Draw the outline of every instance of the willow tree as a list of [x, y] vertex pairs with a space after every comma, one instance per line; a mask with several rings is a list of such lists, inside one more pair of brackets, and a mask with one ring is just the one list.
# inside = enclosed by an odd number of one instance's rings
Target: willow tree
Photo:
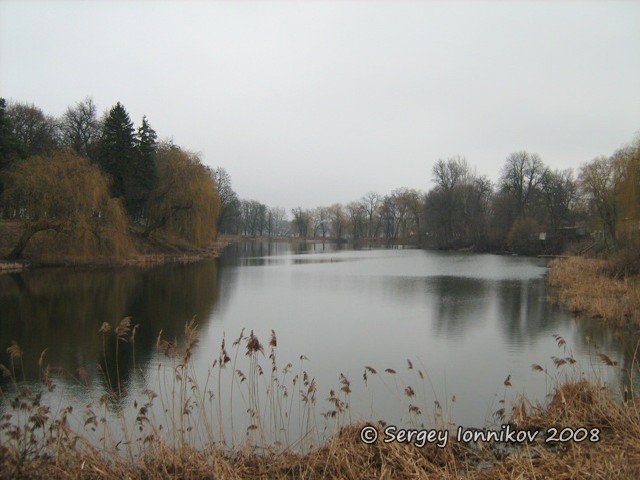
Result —
[[612, 158], [599, 157], [581, 167], [579, 178], [579, 184], [583, 194], [596, 214], [602, 227], [605, 244], [610, 240], [613, 246], [617, 246], [617, 234], [618, 204], [616, 197], [621, 179], [619, 168], [620, 164]]
[[616, 200], [619, 207], [618, 212], [617, 226], [620, 234], [624, 237], [626, 241], [633, 245], [640, 243], [640, 139], [633, 144], [620, 150], [613, 155], [613, 160], [617, 165], [621, 177], [616, 194]]
[[62, 251], [74, 256], [101, 255], [123, 257], [130, 252], [127, 221], [120, 202], [109, 197], [109, 179], [98, 166], [70, 151], [65, 151], [46, 156], [35, 156], [14, 164], [4, 175], [4, 189], [2, 201], [12, 218], [22, 223], [22, 231], [14, 247], [6, 258], [18, 259], [34, 236], [43, 231], [55, 232], [60, 241]]
[[216, 224], [220, 209], [220, 201], [211, 171], [203, 165], [197, 155], [183, 150], [173, 145], [158, 147], [156, 156], [157, 172], [157, 181], [149, 199], [148, 216], [143, 235], [148, 236], [154, 232], [160, 232], [180, 239], [198, 247], [205, 246], [215, 240], [217, 233]]

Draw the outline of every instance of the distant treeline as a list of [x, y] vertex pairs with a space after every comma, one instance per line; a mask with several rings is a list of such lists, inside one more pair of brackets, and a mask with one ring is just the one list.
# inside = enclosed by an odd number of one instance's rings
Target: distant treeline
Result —
[[432, 170], [433, 188], [426, 193], [415, 189], [400, 188], [386, 195], [369, 192], [360, 199], [344, 205], [339, 204], [311, 209], [294, 208], [289, 218], [283, 208], [269, 207], [255, 200], [239, 200], [231, 187], [229, 176], [221, 168], [217, 171], [222, 203], [219, 227], [221, 232], [249, 236], [289, 236], [351, 242], [355, 244], [409, 244], [442, 249], [472, 249], [478, 251], [506, 251], [526, 254], [559, 252], [570, 242], [583, 241], [608, 250], [638, 243], [640, 220], [640, 141], [636, 141], [606, 157], [599, 157], [582, 165], [576, 178], [571, 170], [553, 170], [546, 166], [538, 155], [522, 151], [512, 153], [506, 158], [497, 185], [478, 173], [460, 156], [437, 160]]
[[34, 235], [44, 230], [60, 240], [56, 247], [80, 254], [127, 256], [133, 251], [131, 237], [151, 237], [201, 247], [215, 239], [217, 232], [234, 235], [313, 238], [358, 244], [411, 244], [434, 248], [527, 253], [558, 252], [569, 242], [583, 239], [612, 250], [638, 241], [640, 218], [640, 139], [606, 157], [599, 157], [583, 165], [577, 173], [549, 169], [537, 154], [520, 151], [507, 156], [497, 183], [477, 173], [461, 155], [436, 161], [432, 171], [433, 188], [427, 192], [402, 187], [386, 195], [370, 192], [353, 202], [309, 209], [270, 207], [256, 200], [241, 200], [232, 187], [230, 175], [222, 168], [211, 169], [203, 165], [198, 156], [169, 142], [160, 142], [145, 116], [136, 130], [125, 108], [119, 102], [99, 118], [92, 99], [82, 100], [55, 119], [33, 105], [0, 101], [0, 217], [21, 224], [21, 235], [7, 256], [18, 258]]
[[202, 248], [216, 238], [220, 202], [212, 170], [202, 164], [197, 155], [182, 149], [171, 142], [158, 142], [156, 133], [145, 116], [136, 130], [123, 104], [117, 103], [99, 118], [92, 99], [86, 99], [71, 107], [59, 118], [48, 116], [37, 106], [21, 103], [8, 103], [0, 98], [0, 218], [5, 220], [5, 226], [16, 223], [20, 224], [20, 235], [6, 256], [11, 259], [19, 258], [35, 235], [43, 232], [54, 240], [47, 246], [73, 256], [102, 256], [127, 257], [135, 251], [132, 237], [147, 238], [153, 234], [167, 242]]

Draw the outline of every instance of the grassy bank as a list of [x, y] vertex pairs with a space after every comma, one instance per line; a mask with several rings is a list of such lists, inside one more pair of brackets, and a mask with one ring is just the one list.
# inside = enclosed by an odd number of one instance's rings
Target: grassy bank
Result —
[[[459, 443], [452, 435], [445, 447], [383, 441], [384, 422], [373, 423], [381, 434], [375, 444], [367, 445], [360, 440], [360, 430], [365, 423], [353, 422], [349, 413], [351, 382], [341, 374], [339, 385], [325, 400], [300, 360], [300, 367], [278, 365], [275, 333], [265, 346], [252, 334], [242, 334], [228, 347], [223, 340], [219, 353], [204, 377], [198, 375], [191, 360], [199, 341], [195, 324], [187, 324], [182, 342], [158, 338], [157, 351], [166, 357], [166, 364], [150, 370], [159, 378], [150, 380], [156, 390], [145, 389], [138, 398], [121, 389], [118, 346], [125, 342], [135, 345], [135, 331], [128, 318], [113, 326], [104, 324], [100, 330], [105, 349], [116, 348], [115, 356], [105, 355], [100, 367], [107, 390], [96, 400], [87, 395], [85, 411], [45, 401], [47, 392], [55, 391], [55, 369], [48, 365], [45, 351], [40, 359], [40, 384], [28, 384], [21, 380], [22, 352], [17, 344], [8, 349], [9, 363], [0, 370], [7, 380], [1, 393], [6, 412], [0, 419], [0, 476], [4, 478], [258, 479], [463, 478], [494, 479], [529, 478], [607, 478], [634, 479], [640, 477], [640, 405], [632, 394], [622, 401], [596, 379], [590, 381], [579, 375], [570, 356], [555, 364], [556, 373], [535, 365], [533, 369], [556, 383], [546, 402], [537, 405], [520, 396], [496, 412], [496, 419], [518, 428], [545, 432], [547, 428], [597, 429], [597, 437], [579, 441], [546, 443], [543, 433], [532, 443], [516, 445], [494, 442]], [[408, 360], [407, 374], [412, 384], [399, 383], [400, 372], [365, 367], [365, 379], [384, 382], [390, 375], [403, 398], [398, 400], [410, 410], [413, 428], [432, 424], [442, 410], [440, 404], [420, 397], [420, 382], [428, 375]], [[66, 374], [81, 387], [90, 387], [85, 369]], [[302, 446], [305, 440], [321, 431], [329, 433], [326, 439], [307, 449]], [[295, 438], [289, 436], [291, 417], [298, 411], [301, 429]], [[239, 442], [222, 429], [225, 422], [235, 426]], [[324, 426], [315, 422], [315, 411], [326, 406], [330, 409], [322, 414]], [[220, 401], [229, 394], [232, 400], [228, 405]], [[229, 392], [222, 386], [232, 380]], [[610, 368], [619, 368], [609, 359]], [[564, 339], [557, 344], [564, 349]]]
[[105, 256], [89, 252], [81, 254], [71, 251], [66, 248], [64, 236], [49, 232], [38, 233], [31, 241], [22, 258], [12, 261], [6, 261], [1, 259], [10, 252], [20, 236], [21, 228], [18, 222], [0, 221], [0, 274], [19, 271], [25, 268], [63, 266], [87, 266], [106, 267], [128, 265], [147, 266], [173, 262], [188, 263], [204, 259], [217, 257], [228, 241], [220, 239], [203, 248], [197, 248], [179, 240], [160, 235], [143, 236], [140, 229], [130, 228], [130, 241], [129, 254], [121, 257]]
[[576, 314], [581, 314], [600, 319], [621, 326], [640, 326], [640, 276], [632, 270], [625, 272], [624, 270], [634, 263], [632, 259], [618, 258], [608, 260], [577, 257], [555, 259], [549, 264], [548, 284], [552, 289], [551, 293], [552, 299], [565, 308]]

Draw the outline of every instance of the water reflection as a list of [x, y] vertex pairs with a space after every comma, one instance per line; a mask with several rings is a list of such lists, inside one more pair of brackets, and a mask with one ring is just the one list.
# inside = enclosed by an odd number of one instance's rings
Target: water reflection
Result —
[[[224, 254], [219, 260], [219, 266], [245, 266], [282, 265], [292, 262], [298, 262], [313, 261], [310, 259], [292, 259], [291, 255], [310, 253], [326, 253], [340, 250], [345, 247], [336, 244], [317, 242], [307, 242], [301, 241], [292, 243], [286, 242], [268, 242], [255, 240], [257, 241], [250, 241], [238, 242], [231, 244], [225, 248]], [[326, 261], [326, 259], [321, 259], [316, 257], [316, 261]]]
[[471, 325], [470, 324], [484, 321], [491, 299], [489, 294], [491, 287], [490, 283], [482, 280], [469, 278], [443, 277], [439, 276], [426, 279], [427, 287], [437, 300], [433, 304], [433, 328], [436, 334], [448, 337], [454, 334], [464, 333]]
[[[407, 357], [422, 359], [441, 398], [457, 395], [455, 421], [469, 425], [482, 425], [489, 405], [507, 374], [511, 374], [515, 388], [543, 398], [547, 387], [544, 376], [531, 370], [532, 362], [555, 368], [549, 357], [572, 353], [559, 351], [552, 334], [562, 335], [585, 370], [603, 368], [597, 357], [589, 356], [597, 347], [628, 369], [638, 335], [618, 335], [598, 321], [576, 320], [547, 301], [544, 261], [540, 259], [412, 250], [356, 250], [323, 243], [295, 243], [242, 242], [228, 246], [219, 260], [187, 265], [168, 265], [149, 269], [85, 270], [50, 269], [0, 276], [0, 362], [6, 363], [6, 349], [14, 339], [25, 352], [24, 364], [29, 378], [37, 378], [39, 354], [48, 347], [50, 362], [74, 373], [78, 367], [89, 367], [93, 380], [102, 378], [95, 367], [103, 360], [101, 336], [97, 332], [104, 321], [113, 325], [124, 316], [132, 316], [132, 324], [140, 324], [135, 343], [137, 365], [148, 379], [153, 375], [156, 337], [161, 329], [165, 338], [181, 337], [185, 322], [195, 317], [203, 334], [195, 360], [203, 371], [216, 358], [223, 334], [234, 339], [242, 328], [253, 330], [265, 341], [273, 328], [279, 335], [279, 361], [297, 364], [302, 353], [311, 359], [309, 367], [317, 381], [323, 398], [342, 372], [352, 380], [354, 414], [367, 415], [375, 398], [375, 416], [401, 422], [406, 412], [394, 396], [374, 386], [367, 390], [360, 380], [364, 365], [403, 370]], [[625, 380], [623, 371], [603, 369], [604, 374], [621, 386]], [[120, 363], [120, 374], [126, 384], [132, 376], [130, 360]], [[109, 376], [114, 377], [113, 345], [107, 345]], [[128, 344], [122, 344], [122, 358], [130, 359]]]
[[[37, 378], [38, 369], [37, 360], [45, 347], [52, 364], [73, 373], [80, 367], [90, 368], [95, 375], [95, 365], [102, 361], [103, 353], [102, 337], [97, 332], [104, 321], [114, 326], [125, 316], [132, 316], [132, 324], [140, 324], [136, 337], [136, 357], [142, 365], [150, 358], [158, 332], [162, 330], [165, 337], [172, 338], [181, 335], [185, 322], [195, 317], [202, 325], [210, 318], [219, 299], [219, 270], [215, 261], [186, 265], [169, 265], [147, 269], [131, 268], [112, 270], [101, 269], [96, 270], [47, 269], [0, 276], [0, 348], [3, 354], [12, 341], [16, 341], [25, 353], [23, 361], [28, 378]], [[107, 366], [114, 367], [113, 344], [108, 344], [107, 349]], [[128, 378], [131, 363], [122, 362], [120, 373], [124, 380]], [[121, 351], [124, 358], [130, 359], [129, 344], [121, 343]], [[111, 378], [116, 372], [110, 371]]]
[[554, 314], [557, 310], [546, 299], [546, 286], [543, 278], [518, 282], [506, 281], [499, 282], [497, 286], [498, 318], [502, 334], [511, 345], [518, 345], [529, 344], [542, 334], [548, 336], [554, 327], [564, 320], [563, 316]]

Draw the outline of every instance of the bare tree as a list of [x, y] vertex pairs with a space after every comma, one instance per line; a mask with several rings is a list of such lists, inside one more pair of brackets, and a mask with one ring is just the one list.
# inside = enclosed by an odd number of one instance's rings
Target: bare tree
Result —
[[337, 242], [340, 242], [344, 237], [344, 232], [346, 224], [346, 217], [342, 205], [337, 203], [329, 207], [329, 213], [330, 223], [332, 235]]
[[255, 237], [262, 234], [267, 228], [267, 206], [255, 200], [241, 200], [240, 205], [242, 230], [244, 235]]
[[5, 112], [12, 127], [13, 133], [25, 148], [25, 152], [26, 156], [39, 155], [44, 155], [52, 153], [59, 143], [59, 130], [56, 120], [52, 117], [44, 114], [42, 110], [34, 105], [22, 103], [11, 103]]
[[381, 199], [380, 195], [375, 192], [369, 192], [362, 198], [362, 202], [365, 207], [367, 218], [367, 235], [369, 239], [373, 239], [377, 236], [379, 223], [378, 212]]
[[382, 233], [388, 245], [393, 245], [398, 237], [399, 214], [395, 200], [393, 195], [386, 195], [382, 200], [380, 207], [380, 217], [382, 229]]
[[274, 236], [278, 237], [287, 235], [288, 231], [288, 223], [286, 217], [286, 210], [281, 207], [272, 207], [268, 209], [267, 218], [268, 218], [267, 223], [268, 224], [267, 229], [269, 236]]
[[393, 191], [390, 197], [395, 206], [396, 218], [396, 236], [405, 239], [408, 237], [408, 222], [410, 218], [409, 213], [409, 206], [407, 201], [408, 189], [404, 188], [400, 188]]
[[93, 157], [93, 150], [100, 134], [100, 123], [97, 117], [97, 110], [96, 106], [91, 98], [87, 97], [72, 107], [69, 107], [63, 115], [60, 121], [60, 126], [62, 139], [62, 143], [71, 148], [80, 155], [88, 157]]
[[309, 229], [311, 221], [311, 213], [307, 210], [297, 207], [292, 210], [293, 219], [292, 222], [295, 229], [299, 237], [304, 238], [308, 238]]
[[222, 233], [231, 233], [237, 230], [240, 214], [240, 202], [236, 193], [231, 186], [231, 177], [223, 167], [218, 167], [212, 170], [217, 189], [220, 200], [220, 214], [217, 223], [218, 230]]
[[556, 231], [562, 226], [566, 226], [571, 223], [578, 192], [571, 170], [559, 171], [546, 170], [540, 183], [541, 201], [544, 216], [551, 231]]
[[529, 208], [547, 169], [540, 158], [537, 154], [530, 154], [525, 151], [511, 153], [507, 158], [501, 174], [501, 186], [502, 190], [511, 194], [518, 208], [519, 216], [527, 216]]
[[466, 158], [459, 155], [445, 159], [439, 159], [434, 165], [432, 169], [433, 179], [437, 186], [445, 190], [451, 190], [459, 184], [464, 182], [469, 173], [469, 169]]
[[425, 200], [422, 193], [414, 189], [401, 189], [395, 193], [396, 199], [401, 215], [404, 215], [406, 224], [405, 227], [407, 231], [405, 236], [414, 235], [419, 246], [422, 242], [422, 220]]
[[350, 202], [346, 207], [349, 223], [351, 236], [354, 242], [357, 242], [366, 235], [367, 216], [366, 211], [366, 206], [361, 202]]
[[330, 209], [326, 207], [317, 207], [313, 212], [314, 237], [316, 237], [318, 232], [320, 233], [323, 241], [324, 242], [330, 230]]

